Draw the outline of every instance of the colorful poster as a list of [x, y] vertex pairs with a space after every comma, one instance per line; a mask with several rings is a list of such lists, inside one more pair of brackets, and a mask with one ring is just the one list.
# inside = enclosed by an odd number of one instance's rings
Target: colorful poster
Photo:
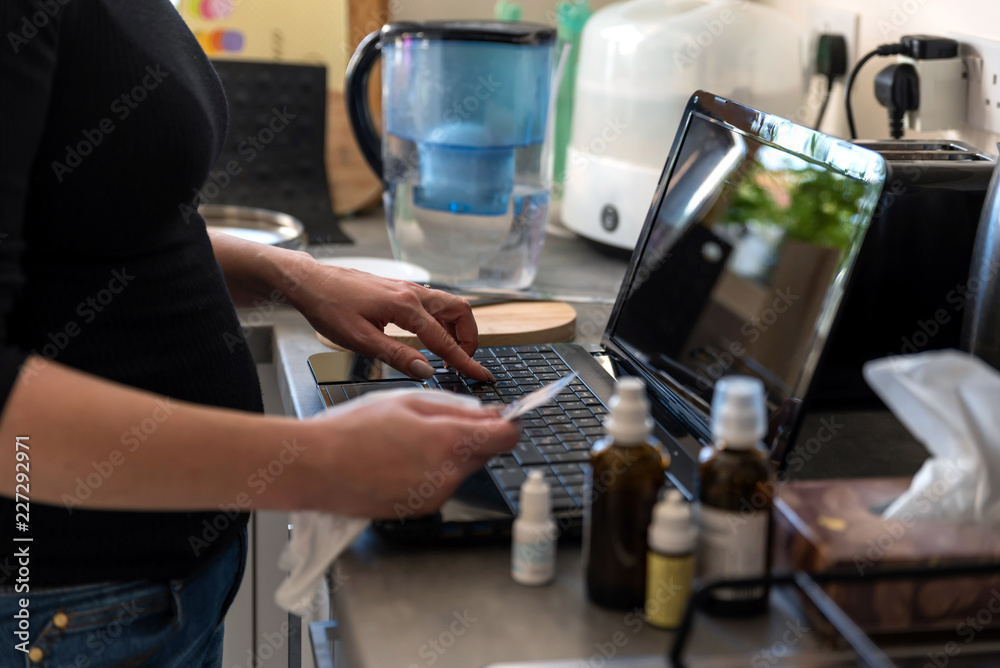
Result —
[[346, 46], [347, 24], [347, 0], [297, 0], [293, 2], [278, 0], [172, 0], [210, 58], [270, 61], [305, 64], [322, 64], [328, 67], [328, 88], [334, 91], [342, 91], [344, 76], [349, 55]]

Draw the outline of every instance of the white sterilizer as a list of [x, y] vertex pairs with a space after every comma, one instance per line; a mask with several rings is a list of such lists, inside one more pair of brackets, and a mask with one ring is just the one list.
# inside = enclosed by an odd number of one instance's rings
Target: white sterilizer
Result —
[[567, 149], [565, 183], [561, 208], [562, 223], [580, 235], [611, 246], [630, 249], [635, 245], [685, 106], [692, 93], [700, 89], [806, 124], [816, 114], [803, 106], [807, 84], [804, 34], [791, 18], [773, 9], [745, 0], [632, 0], [611, 5], [595, 13], [585, 26], [580, 46], [571, 138]]

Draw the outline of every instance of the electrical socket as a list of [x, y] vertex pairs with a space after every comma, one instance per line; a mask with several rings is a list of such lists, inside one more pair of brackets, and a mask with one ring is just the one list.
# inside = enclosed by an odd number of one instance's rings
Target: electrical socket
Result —
[[815, 57], [819, 35], [825, 33], [844, 35], [846, 43], [846, 59], [848, 71], [852, 68], [857, 58], [856, 49], [857, 45], [859, 14], [855, 12], [837, 8], [822, 6], [813, 6], [810, 10], [809, 31], [809, 72], [815, 72]]
[[953, 33], [950, 37], [959, 41], [959, 54], [965, 63], [968, 80], [968, 94], [966, 122], [969, 126], [1000, 134], [1000, 41]]

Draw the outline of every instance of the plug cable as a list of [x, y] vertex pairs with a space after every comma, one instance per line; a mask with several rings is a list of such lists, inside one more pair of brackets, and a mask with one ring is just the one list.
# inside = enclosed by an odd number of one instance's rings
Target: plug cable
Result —
[[828, 74], [826, 77], [826, 88], [813, 129], [819, 130], [825, 115], [831, 95], [833, 86], [836, 78]]
[[859, 72], [866, 63], [877, 56], [887, 56], [901, 54], [907, 52], [906, 47], [900, 43], [890, 43], [881, 45], [869, 52], [857, 62], [845, 81], [845, 89], [844, 96], [847, 118], [850, 134], [850, 139], [857, 139], [857, 134], [853, 114], [851, 100], [851, 94], [854, 82]]

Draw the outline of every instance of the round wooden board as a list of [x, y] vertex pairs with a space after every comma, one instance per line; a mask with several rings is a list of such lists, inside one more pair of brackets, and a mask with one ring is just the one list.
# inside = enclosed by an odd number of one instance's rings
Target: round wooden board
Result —
[[[576, 312], [568, 303], [556, 301], [519, 301], [473, 307], [473, 311], [478, 325], [480, 347], [561, 342], [572, 341], [575, 336]], [[417, 348], [423, 347], [415, 335], [391, 324], [385, 328], [386, 335]], [[317, 333], [319, 340], [326, 345], [337, 350], [343, 349]]]

